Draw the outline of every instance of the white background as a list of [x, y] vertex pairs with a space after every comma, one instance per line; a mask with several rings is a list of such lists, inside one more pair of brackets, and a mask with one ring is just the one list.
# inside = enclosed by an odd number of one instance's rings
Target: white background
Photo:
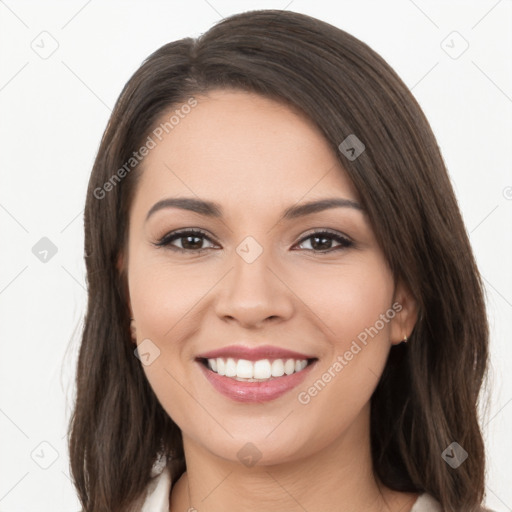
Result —
[[[185, 2], [76, 0], [63, 2], [0, 0], [0, 131], [1, 149], [0, 225], [2, 229], [0, 259], [0, 512], [43, 511], [76, 511], [80, 507], [69, 478], [66, 432], [72, 402], [74, 369], [86, 299], [83, 253], [83, 210], [89, 173], [110, 111], [124, 84], [147, 56], [163, 44], [187, 36], [198, 36], [222, 18], [234, 13], [258, 8], [285, 8], [324, 19], [363, 40], [384, 57], [413, 91], [431, 124], [449, 170], [481, 272], [485, 280], [491, 327], [492, 377], [492, 403], [484, 428], [488, 453], [487, 505], [497, 511], [512, 511], [512, 371], [512, 208], [511, 131], [512, 123], [512, 4], [511, 0], [451, 1], [402, 0], [386, 1], [260, 1], [194, 0]], [[44, 264], [32, 253], [32, 248], [42, 237], [47, 237], [57, 246], [57, 253]], [[456, 31], [470, 44], [467, 50], [455, 59], [464, 41], [451, 32]], [[39, 55], [53, 46], [59, 47], [45, 60]]]

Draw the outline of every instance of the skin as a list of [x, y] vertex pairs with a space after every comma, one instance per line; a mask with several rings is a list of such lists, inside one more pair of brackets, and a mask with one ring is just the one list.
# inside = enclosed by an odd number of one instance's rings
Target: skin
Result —
[[[359, 201], [358, 194], [319, 130], [302, 113], [260, 95], [232, 90], [216, 90], [205, 96], [197, 96], [198, 103], [144, 159], [141, 178], [130, 211], [128, 252], [120, 256], [119, 267], [127, 266], [130, 310], [135, 321], [136, 343], [149, 339], [160, 349], [160, 355], [143, 370], [163, 407], [182, 430], [187, 470], [174, 486], [170, 498], [171, 511], [185, 511], [192, 507], [201, 512], [271, 510], [277, 501], [281, 511], [409, 511], [418, 495], [391, 491], [374, 478], [370, 450], [369, 401], [381, 375], [391, 346], [410, 334], [416, 320], [416, 303], [405, 286], [395, 282], [364, 212], [342, 206], [284, 222], [280, 219], [285, 209], [300, 202], [329, 197], [339, 197]], [[279, 398], [265, 403], [238, 403], [218, 393], [204, 377], [194, 358], [200, 353], [239, 343], [251, 346], [270, 344], [316, 356], [318, 360], [305, 382]], [[307, 405], [299, 402], [296, 396], [317, 381], [350, 346], [360, 333], [372, 325], [397, 301], [403, 308]], [[225, 211], [222, 219], [209, 218], [193, 212], [172, 208], [158, 210], [146, 221], [147, 213], [156, 202], [168, 197], [193, 197], [217, 201]], [[153, 245], [168, 232], [191, 227], [206, 231], [207, 237], [192, 241], [207, 251], [182, 253]], [[314, 228], [333, 230], [353, 241], [353, 246], [340, 249], [340, 243], [331, 238], [328, 245], [315, 249], [313, 238], [304, 239]], [[235, 252], [246, 236], [252, 236], [264, 251], [251, 265]], [[237, 458], [237, 452], [249, 441], [262, 453], [257, 464], [248, 468]], [[171, 243], [177, 247], [191, 247], [183, 237]]]

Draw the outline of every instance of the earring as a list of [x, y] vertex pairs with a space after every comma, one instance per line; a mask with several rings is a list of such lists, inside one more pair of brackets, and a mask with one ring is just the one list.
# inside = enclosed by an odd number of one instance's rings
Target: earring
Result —
[[133, 318], [131, 318], [130, 321], [130, 327], [131, 337], [133, 341], [136, 341], [136, 335], [135, 322]]
[[405, 335], [402, 341], [402, 342], [406, 343], [408, 340], [408, 339], [407, 335]]

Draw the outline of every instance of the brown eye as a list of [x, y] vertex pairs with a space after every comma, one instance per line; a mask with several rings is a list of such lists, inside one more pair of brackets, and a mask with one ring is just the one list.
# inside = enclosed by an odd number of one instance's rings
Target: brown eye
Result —
[[[317, 231], [302, 239], [299, 245], [301, 245], [306, 241], [311, 240], [310, 244], [311, 248], [306, 248], [306, 250], [311, 250], [314, 252], [332, 252], [336, 250], [345, 249], [353, 245], [352, 241], [338, 233], [327, 231]], [[339, 243], [339, 246], [335, 247], [331, 247], [333, 240]]]
[[[169, 233], [160, 239], [155, 245], [159, 247], [167, 247], [173, 250], [184, 252], [196, 252], [196, 253], [204, 251], [208, 249], [208, 247], [201, 247], [205, 240], [210, 240], [204, 232], [199, 230], [187, 230], [185, 231], [173, 232]], [[179, 239], [181, 247], [172, 243]]]
[[[174, 251], [194, 253], [200, 253], [214, 247], [213, 243], [206, 233], [200, 230], [192, 230], [187, 230], [171, 232], [167, 234], [158, 241], [154, 245], [158, 247], [166, 247]], [[311, 248], [305, 248], [305, 250], [321, 254], [349, 248], [355, 244], [346, 237], [336, 232], [332, 232], [323, 230], [311, 233], [300, 241], [298, 245], [302, 245], [308, 240]], [[205, 240], [209, 241], [213, 245], [210, 247], [202, 247]], [[332, 248], [333, 241], [339, 244]], [[179, 246], [173, 242], [179, 241]]]

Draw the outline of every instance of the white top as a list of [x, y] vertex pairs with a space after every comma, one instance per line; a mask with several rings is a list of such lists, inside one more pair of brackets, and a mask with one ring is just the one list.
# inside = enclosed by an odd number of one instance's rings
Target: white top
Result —
[[[146, 494], [140, 512], [169, 512], [169, 499], [171, 488], [171, 482], [170, 471], [165, 465], [165, 459], [161, 458], [153, 465], [152, 478], [146, 489]], [[427, 493], [424, 493], [419, 496], [410, 512], [442, 512], [439, 502]]]

